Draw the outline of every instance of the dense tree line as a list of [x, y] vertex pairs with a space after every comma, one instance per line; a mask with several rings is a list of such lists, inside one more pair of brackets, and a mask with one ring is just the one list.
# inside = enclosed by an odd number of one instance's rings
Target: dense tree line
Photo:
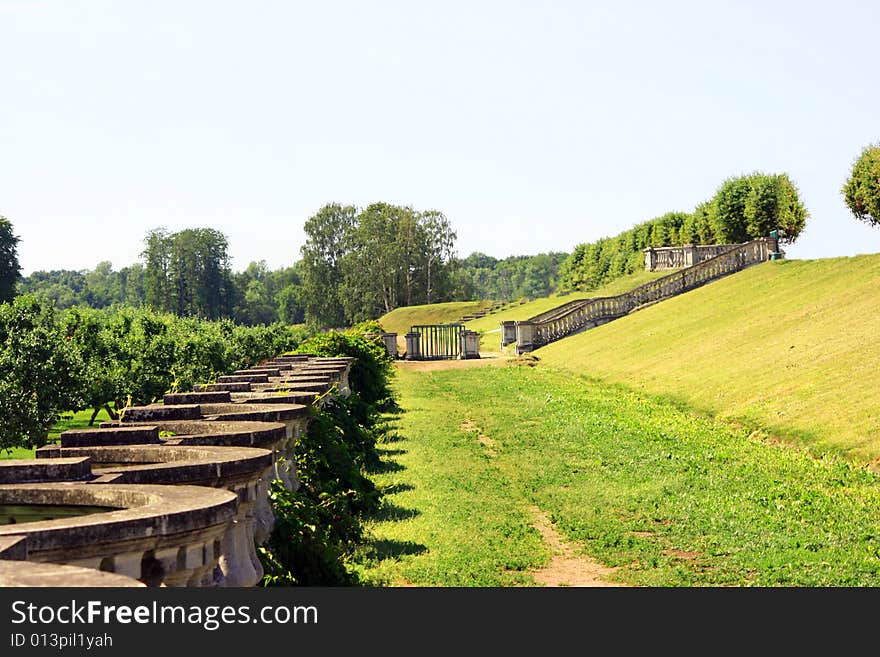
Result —
[[126, 306], [151, 308], [185, 317], [228, 319], [248, 327], [273, 323], [308, 324], [313, 328], [338, 328], [378, 317], [399, 306], [480, 299], [508, 300], [544, 296], [555, 291], [564, 253], [547, 253], [498, 259], [479, 252], [458, 260], [455, 251], [456, 235], [445, 216], [437, 210], [421, 211], [385, 203], [374, 203], [362, 209], [330, 203], [305, 222], [306, 242], [300, 250], [301, 258], [289, 266], [270, 271], [265, 261], [251, 262], [243, 271], [232, 272], [226, 236], [218, 231], [200, 227], [172, 233], [161, 227], [147, 231], [140, 261], [115, 270], [111, 261], [100, 261], [93, 270], [36, 271], [22, 278], [15, 254], [16, 239], [7, 220], [0, 221], [0, 257], [0, 274], [8, 270], [5, 280], [10, 294], [35, 294], [62, 310], [77, 307], [100, 309]]
[[644, 266], [644, 248], [653, 247], [741, 243], [749, 240], [768, 236], [771, 231], [778, 231], [782, 244], [793, 243], [803, 230], [808, 215], [796, 187], [786, 174], [753, 173], [745, 176], [732, 177], [724, 181], [710, 200], [700, 203], [691, 213], [671, 212], [639, 224], [615, 237], [602, 238], [594, 242], [577, 245], [570, 256], [561, 266], [559, 276], [562, 289], [591, 290], [619, 277], [635, 272]]
[[227, 240], [223, 234], [211, 229], [190, 229], [172, 234], [160, 228], [148, 231], [142, 256], [144, 260], [116, 271], [110, 261], [102, 261], [92, 270], [68, 270], [36, 271], [18, 281], [17, 293], [33, 293], [53, 302], [58, 309], [82, 306], [99, 309], [125, 305], [139, 307], [146, 306], [179, 315], [213, 319], [226, 318], [248, 326], [278, 322], [297, 324], [304, 323], [304, 313], [299, 301], [300, 281], [297, 265], [271, 271], [264, 261], [252, 262], [241, 272], [231, 272]]
[[543, 253], [532, 256], [514, 256], [498, 259], [476, 251], [459, 262], [455, 274], [454, 300], [461, 301], [486, 299], [509, 301], [524, 298], [531, 299], [551, 295], [557, 288], [560, 267], [570, 254], [562, 252]]

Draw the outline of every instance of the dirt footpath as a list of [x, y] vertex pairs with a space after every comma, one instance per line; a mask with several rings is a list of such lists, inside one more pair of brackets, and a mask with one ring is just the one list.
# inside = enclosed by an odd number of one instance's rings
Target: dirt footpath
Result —
[[[535, 506], [530, 506], [529, 511], [532, 518], [532, 525], [541, 535], [551, 554], [551, 561], [547, 566], [531, 571], [538, 586], [557, 587], [619, 587], [628, 585], [608, 581], [608, 577], [614, 574], [615, 569], [605, 567], [587, 556], [578, 553], [576, 546], [566, 541], [556, 529], [546, 514]], [[516, 361], [515, 357], [499, 353], [490, 355], [482, 354], [480, 359], [422, 361], [412, 361], [400, 360], [395, 364], [402, 369], [425, 371], [504, 365]], [[486, 436], [472, 420], [468, 419], [459, 429], [469, 433], [473, 432], [489, 457], [496, 457], [497, 444]]]
[[481, 354], [480, 358], [465, 359], [459, 360], [444, 360], [414, 361], [400, 360], [396, 361], [396, 366], [404, 369], [418, 371], [428, 371], [448, 369], [456, 369], [474, 367], [498, 365], [504, 365], [511, 361], [512, 357], [500, 354]]

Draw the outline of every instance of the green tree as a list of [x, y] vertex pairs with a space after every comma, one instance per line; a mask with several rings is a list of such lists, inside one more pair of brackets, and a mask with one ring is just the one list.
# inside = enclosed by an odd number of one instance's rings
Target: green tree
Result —
[[780, 241], [784, 243], [793, 243], [805, 227], [807, 212], [800, 200], [797, 189], [786, 174], [762, 175], [751, 178], [751, 188], [744, 209], [744, 218], [749, 239], [767, 236], [772, 230], [780, 231]]
[[78, 350], [65, 333], [53, 306], [36, 295], [27, 294], [16, 297], [11, 303], [0, 304], [0, 448], [33, 447], [44, 443], [51, 427], [64, 412], [82, 407], [85, 400], [84, 395], [86, 371]]
[[284, 287], [275, 295], [275, 300], [277, 307], [277, 313], [280, 321], [286, 324], [299, 324], [304, 323], [305, 319], [304, 311], [299, 298], [301, 287], [292, 284]]
[[443, 296], [444, 289], [448, 289], [456, 261], [455, 256], [455, 241], [457, 236], [444, 214], [436, 210], [430, 210], [420, 213], [419, 218], [419, 225], [423, 243], [424, 253], [425, 303], [429, 304], [434, 303]]
[[141, 256], [145, 259], [144, 282], [145, 303], [159, 310], [169, 311], [182, 316], [194, 316], [214, 319], [231, 315], [232, 289], [230, 259], [228, 255], [228, 240], [221, 232], [209, 228], [187, 229], [171, 234], [167, 233], [163, 227], [148, 231], [145, 241], [146, 247]]
[[401, 220], [407, 213], [405, 209], [385, 203], [372, 203], [357, 215], [357, 224], [351, 234], [350, 243], [351, 247], [342, 262], [344, 282], [340, 292], [348, 323], [353, 323], [376, 317], [397, 307], [401, 280], [400, 276], [405, 262], [405, 256], [400, 247], [399, 232]]
[[712, 230], [719, 244], [730, 244], [748, 241], [749, 235], [745, 217], [745, 210], [747, 202], [752, 190], [753, 181], [757, 175], [753, 174], [748, 176], [733, 177], [724, 181], [713, 198], [710, 210], [709, 220]]
[[13, 232], [12, 223], [6, 218], [0, 215], [0, 303], [11, 301], [15, 296], [21, 270], [17, 255], [17, 246], [20, 240]]
[[880, 144], [866, 146], [853, 164], [850, 174], [842, 189], [846, 204], [856, 219], [875, 226], [880, 225]]
[[340, 296], [340, 289], [343, 283], [342, 260], [349, 251], [351, 238], [356, 223], [357, 209], [353, 206], [346, 206], [336, 203], [328, 203], [305, 222], [304, 229], [307, 238], [301, 249], [302, 260], [301, 265], [302, 280], [301, 301], [304, 307], [306, 322], [313, 326], [322, 327], [342, 327], [345, 323], [345, 313]]
[[170, 237], [164, 226], [148, 231], [144, 240], [145, 248], [141, 255], [145, 262], [143, 279], [144, 295], [146, 304], [160, 310], [171, 310], [173, 306], [169, 285]]

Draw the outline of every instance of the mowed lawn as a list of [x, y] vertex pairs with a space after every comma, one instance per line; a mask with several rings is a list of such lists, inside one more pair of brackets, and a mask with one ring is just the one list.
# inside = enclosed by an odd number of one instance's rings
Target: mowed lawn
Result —
[[[60, 438], [61, 432], [70, 429], [83, 429], [90, 428], [89, 424], [93, 411], [91, 410], [83, 410], [72, 413], [68, 413], [55, 424], [49, 432], [48, 437], [48, 442], [57, 442]], [[10, 450], [0, 450], [0, 459], [23, 459], [34, 458], [34, 449], [30, 448], [14, 448]], [[106, 411], [102, 408], [97, 415], [94, 422], [93, 429], [99, 427], [100, 423], [110, 419]]]
[[666, 395], [714, 416], [768, 429], [777, 437], [812, 446], [815, 452], [830, 451], [866, 463], [880, 458], [880, 255], [767, 262], [583, 333], [556, 342], [533, 352], [543, 364], [654, 394]]
[[397, 308], [377, 319], [385, 330], [402, 336], [409, 331], [411, 326], [422, 324], [437, 324], [452, 323], [467, 315], [491, 306], [492, 301], [469, 301], [465, 302], [450, 302], [425, 305], [408, 306]]
[[577, 376], [565, 370], [510, 365], [434, 371], [399, 369], [395, 385], [404, 411], [394, 418], [397, 436], [383, 445], [385, 465], [374, 477], [387, 492], [385, 512], [368, 525], [372, 538], [356, 563], [366, 582], [378, 585], [454, 586], [534, 586], [533, 572], [548, 563], [549, 551], [534, 526], [533, 506], [544, 512], [575, 550], [615, 569], [609, 579], [638, 586], [880, 586], [880, 479], [867, 469], [830, 457], [816, 458], [804, 450], [766, 441], [766, 435], [699, 416], [671, 402]]

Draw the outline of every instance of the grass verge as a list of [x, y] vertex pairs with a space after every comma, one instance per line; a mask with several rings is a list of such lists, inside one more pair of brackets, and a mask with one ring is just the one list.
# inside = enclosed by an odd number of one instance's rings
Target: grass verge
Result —
[[583, 333], [555, 342], [534, 352], [542, 363], [658, 395], [667, 395], [710, 415], [766, 428], [774, 434], [864, 463], [880, 459], [880, 352], [876, 336], [880, 335], [880, 255], [812, 260], [784, 260], [764, 263]]
[[840, 459], [767, 442], [762, 435], [696, 415], [675, 403], [550, 369], [510, 366], [421, 372], [399, 370], [396, 384], [404, 413], [396, 418], [398, 439], [384, 445], [386, 470], [373, 477], [386, 491], [386, 515], [368, 525], [374, 539], [357, 561], [364, 581], [381, 584], [450, 585], [531, 585], [531, 570], [547, 562], [547, 551], [531, 524], [528, 506], [539, 507], [573, 546], [614, 570], [613, 580], [643, 586], [880, 586], [880, 525], [875, 514], [880, 502], [880, 481], [875, 474]]
[[[70, 429], [85, 429], [89, 428], [89, 421], [93, 411], [90, 409], [68, 414], [62, 417], [51, 429], [48, 435], [48, 442], [57, 442], [60, 438], [61, 432]], [[10, 451], [0, 450], [0, 459], [23, 459], [34, 458], [34, 449], [20, 448], [16, 448]], [[94, 424], [94, 428], [98, 427], [101, 422], [109, 421], [109, 416], [103, 408], [97, 415]]]

